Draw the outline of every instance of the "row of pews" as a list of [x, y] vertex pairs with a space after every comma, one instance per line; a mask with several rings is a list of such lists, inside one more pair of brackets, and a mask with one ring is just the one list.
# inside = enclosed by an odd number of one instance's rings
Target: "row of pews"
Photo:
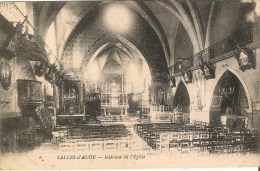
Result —
[[18, 152], [31, 150], [37, 147], [38, 147], [46, 140], [50, 141], [52, 137], [51, 132], [51, 130], [47, 128], [37, 127], [35, 127], [30, 130], [15, 132], [7, 134], [2, 133], [1, 136], [1, 151], [2, 153], [11, 152]]
[[142, 143], [143, 141], [139, 139], [134, 139], [130, 137], [121, 137], [123, 138], [118, 138], [106, 140], [96, 139], [64, 139], [59, 145], [59, 151], [62, 152], [79, 152], [98, 151], [127, 151], [144, 150], [149, 150], [149, 148], [145, 149], [143, 144]]
[[127, 125], [120, 124], [106, 125], [98, 124], [96, 125], [78, 125], [67, 127], [63, 132], [64, 138], [60, 139], [58, 144], [59, 151], [64, 152], [76, 152], [74, 151], [80, 152], [89, 151], [120, 150], [118, 151], [125, 150], [139, 150], [143, 149], [143, 141], [140, 139], [133, 139], [133, 135], [130, 131], [126, 126]]
[[70, 139], [111, 139], [124, 137], [128, 137], [132, 136], [132, 135], [125, 125], [121, 124], [105, 125], [100, 124], [97, 124], [93, 125], [80, 125], [68, 126], [67, 129], [67, 134], [66, 132], [67, 137], [65, 138]]
[[259, 137], [248, 130], [231, 131], [222, 127], [212, 127], [209, 125], [204, 124], [200, 125], [196, 124], [192, 125], [182, 125], [174, 123], [153, 123], [151, 124], [136, 124], [135, 129], [136, 133], [150, 146], [154, 149], [160, 151], [169, 151], [173, 149], [180, 151], [197, 151], [213, 153], [223, 153], [227, 152], [231, 153], [236, 152], [251, 151], [255, 151], [257, 147], [258, 140], [256, 139]]

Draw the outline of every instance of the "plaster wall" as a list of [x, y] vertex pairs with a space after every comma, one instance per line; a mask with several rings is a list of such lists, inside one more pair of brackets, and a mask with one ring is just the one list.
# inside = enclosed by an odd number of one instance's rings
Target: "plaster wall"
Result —
[[21, 116], [21, 110], [19, 106], [18, 107], [17, 88], [17, 80], [20, 79], [35, 80], [35, 76], [29, 61], [25, 59], [23, 59], [19, 57], [12, 58], [11, 60], [7, 60], [3, 58], [3, 54], [1, 54], [0, 59], [0, 64], [4, 62], [8, 63], [11, 69], [11, 83], [10, 88], [6, 91], [0, 84], [0, 94], [1, 100], [8, 102], [9, 103], [5, 106], [1, 106], [0, 114], [0, 118], [13, 117], [17, 116]]

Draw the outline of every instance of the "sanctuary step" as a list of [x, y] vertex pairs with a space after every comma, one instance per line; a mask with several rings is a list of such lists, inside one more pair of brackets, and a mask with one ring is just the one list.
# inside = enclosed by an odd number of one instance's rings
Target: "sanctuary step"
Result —
[[98, 117], [98, 120], [102, 123], [107, 123], [122, 122], [130, 122], [131, 120], [132, 119], [128, 116], [124, 115], [105, 115], [107, 116], [102, 116]]

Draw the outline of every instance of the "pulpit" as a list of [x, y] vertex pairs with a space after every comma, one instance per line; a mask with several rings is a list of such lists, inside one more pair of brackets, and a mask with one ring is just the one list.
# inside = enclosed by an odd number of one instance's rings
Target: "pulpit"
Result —
[[41, 87], [42, 83], [38, 81], [32, 80], [17, 80], [18, 88], [18, 101], [19, 105], [23, 106], [26, 105], [36, 105], [36, 106], [43, 103], [42, 96]]
[[45, 121], [40, 112], [37, 112], [38, 109], [37, 109], [43, 102], [41, 88], [42, 83], [38, 81], [32, 80], [17, 80], [18, 94], [18, 103], [22, 110], [23, 115], [30, 115], [38, 117], [41, 121], [43, 124]]

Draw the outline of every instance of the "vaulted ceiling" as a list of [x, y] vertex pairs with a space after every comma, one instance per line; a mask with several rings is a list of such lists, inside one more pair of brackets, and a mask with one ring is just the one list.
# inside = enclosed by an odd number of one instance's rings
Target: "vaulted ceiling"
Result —
[[105, 49], [99, 54], [97, 55], [96, 59], [98, 62], [99, 66], [101, 69], [103, 73], [111, 73], [124, 74], [126, 69], [130, 63], [135, 62], [134, 58], [124, 45], [120, 44], [121, 43], [117, 43], [115, 44], [110, 46]]
[[[33, 2], [35, 11], [34, 18], [35, 24], [43, 38], [45, 37], [51, 24], [54, 23], [56, 27], [57, 50], [59, 58], [66, 64], [75, 69], [82, 69], [82, 67], [92, 60], [93, 56], [100, 58], [100, 52], [97, 56], [97, 51], [108, 54], [107, 56], [119, 56], [114, 63], [120, 65], [119, 59], [125, 61], [124, 55], [128, 56], [127, 60], [131, 59], [132, 53], [137, 51], [143, 55], [149, 66], [154, 80], [167, 80], [167, 68], [176, 62], [176, 56], [191, 55], [202, 50], [212, 44], [214, 44], [228, 36], [245, 25], [245, 17], [249, 11], [255, 7], [253, 2], [243, 3], [237, 0], [218, 1], [196, 0], [167, 0], [163, 1], [159, 0], [121, 1], [112, 1], [49, 2]], [[116, 34], [106, 29], [102, 19], [102, 14], [107, 5], [119, 3], [128, 8], [135, 19], [129, 32], [121, 34]], [[111, 47], [105, 50], [101, 48], [109, 43]], [[70, 64], [74, 60], [80, 61], [78, 65]], [[121, 48], [114, 44], [122, 45]]]

